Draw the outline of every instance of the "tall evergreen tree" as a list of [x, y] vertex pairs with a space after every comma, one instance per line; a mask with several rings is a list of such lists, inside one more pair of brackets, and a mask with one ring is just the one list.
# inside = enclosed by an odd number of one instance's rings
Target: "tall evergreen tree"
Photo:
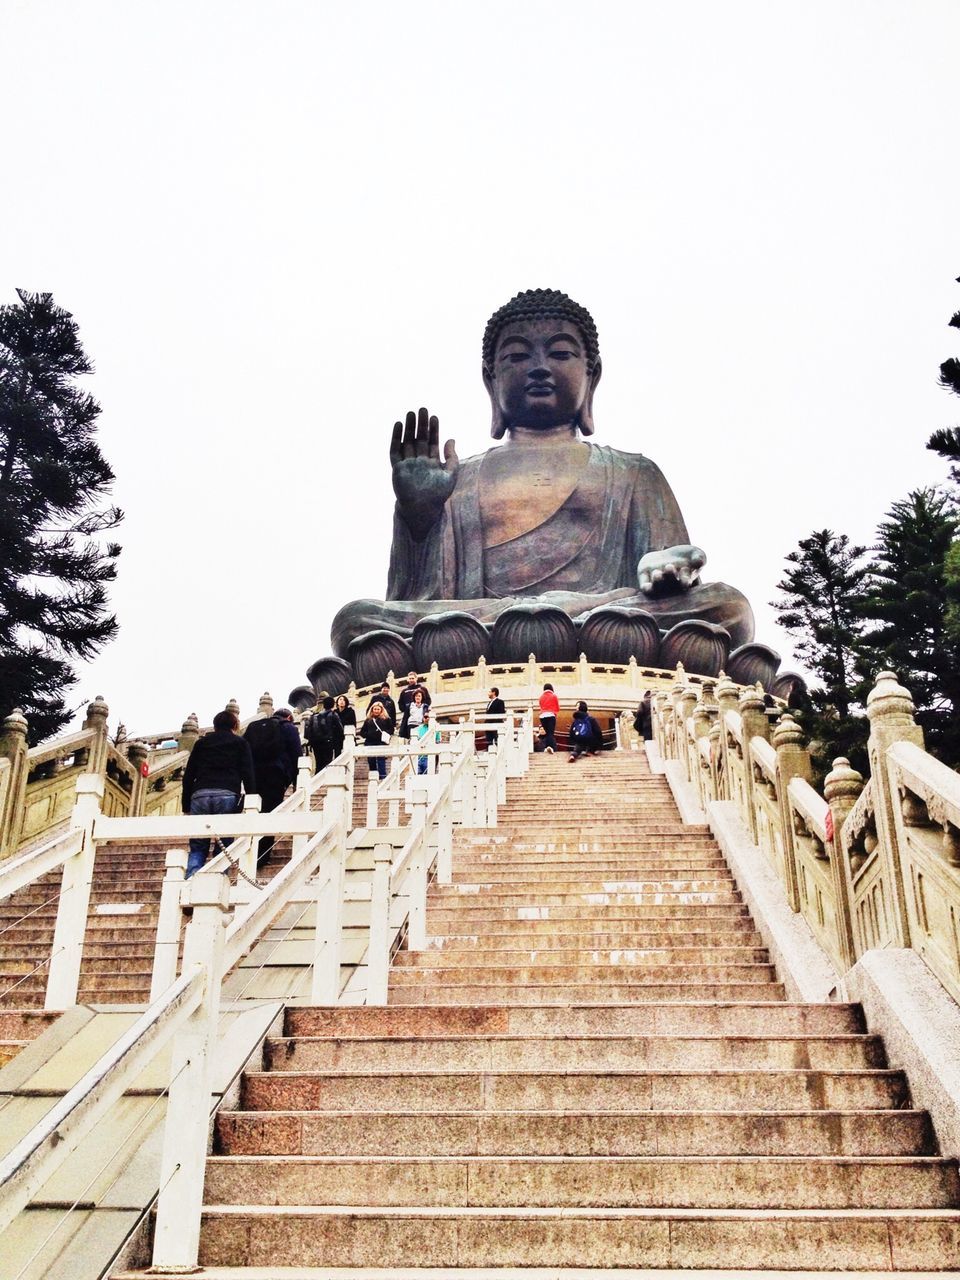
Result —
[[[960, 425], [949, 428], [942, 428], [933, 432], [927, 441], [927, 448], [932, 450], [952, 463], [950, 474], [954, 481], [960, 483]], [[940, 385], [960, 397], [960, 359], [949, 358], [940, 365]], [[960, 310], [953, 315], [948, 323], [952, 327], [960, 329]], [[956, 281], [960, 284], [960, 276]]]
[[93, 372], [71, 315], [55, 304], [51, 294], [18, 290], [19, 303], [0, 306], [0, 717], [19, 705], [29, 718], [31, 741], [40, 741], [63, 726], [71, 716], [63, 696], [76, 680], [72, 662], [91, 657], [117, 633], [117, 620], [107, 612], [107, 584], [114, 579], [119, 546], [100, 537], [119, 524], [123, 512], [103, 503], [114, 477], [93, 436], [101, 406], [75, 383], [78, 377]]
[[912, 491], [906, 499], [894, 503], [881, 525], [861, 610], [870, 623], [862, 640], [869, 664], [875, 671], [889, 666], [910, 690], [932, 750], [951, 763], [960, 757], [960, 645], [949, 634], [947, 566], [960, 524], [951, 497], [931, 487]]
[[820, 768], [825, 771], [837, 755], [845, 755], [861, 768], [867, 729], [861, 713], [866, 688], [860, 663], [861, 641], [864, 625], [859, 606], [867, 573], [866, 548], [851, 544], [848, 536], [825, 529], [814, 532], [786, 557], [787, 570], [776, 588], [783, 594], [772, 602], [781, 626], [792, 638], [795, 655], [815, 675], [817, 682], [810, 690], [810, 709], [802, 718]]

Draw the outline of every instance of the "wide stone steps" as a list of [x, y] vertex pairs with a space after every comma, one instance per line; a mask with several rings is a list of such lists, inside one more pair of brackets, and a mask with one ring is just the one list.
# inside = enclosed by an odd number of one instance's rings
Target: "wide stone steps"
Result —
[[420, 1270], [543, 1268], [537, 1280], [574, 1268], [873, 1270], [960, 1268], [960, 1187], [955, 1163], [940, 1156], [928, 1116], [911, 1105], [909, 1086], [855, 1005], [789, 1003], [740, 893], [707, 829], [680, 825], [665, 780], [651, 776], [641, 753], [627, 752], [568, 765], [564, 756], [535, 758], [527, 779], [511, 782], [497, 829], [457, 833], [452, 884], [429, 889], [426, 949], [394, 957], [387, 1007], [287, 1008], [282, 1034], [266, 1039], [262, 1067], [243, 1074], [237, 1110], [219, 1112], [207, 1173], [199, 1261], [230, 1276], [279, 1280], [279, 1269], [395, 1269], [406, 1279]]
[[787, 1146], [795, 1156], [847, 1156], [932, 1155], [936, 1148], [927, 1114], [916, 1110], [813, 1110], [774, 1114], [764, 1111], [601, 1112], [597, 1111], [501, 1111], [490, 1115], [462, 1110], [431, 1113], [398, 1110], [373, 1114], [319, 1109], [299, 1111], [219, 1112], [216, 1125], [215, 1152], [220, 1155], [324, 1155], [334, 1151], [343, 1155], [414, 1154], [446, 1155], [743, 1156], [779, 1156]]
[[496, 1209], [432, 1206], [414, 1208], [238, 1205], [206, 1209], [203, 1214], [200, 1259], [205, 1267], [242, 1265], [267, 1269], [257, 1280], [274, 1280], [276, 1267], [398, 1267], [410, 1276], [409, 1268], [584, 1267], [703, 1269], [742, 1268], [776, 1270], [941, 1270], [956, 1254], [960, 1232], [954, 1210], [808, 1210], [600, 1209], [567, 1207]]
[[399, 1070], [550, 1070], [720, 1069], [749, 1068], [790, 1069], [835, 1069], [884, 1068], [887, 1064], [881, 1039], [871, 1035], [766, 1037], [762, 1036], [538, 1037], [481, 1036], [448, 1038], [425, 1036], [386, 1039], [278, 1037], [265, 1041], [265, 1067], [276, 1072]]
[[886, 1069], [822, 1070], [809, 1069], [657, 1070], [534, 1070], [482, 1071], [250, 1072], [244, 1077], [241, 1104], [245, 1110], [355, 1109], [370, 1112], [401, 1110], [432, 1112], [439, 1110], [512, 1111], [518, 1110], [667, 1111], [685, 1110], [772, 1111], [891, 1109], [909, 1105], [909, 1094], [902, 1072]]
[[941, 1209], [953, 1206], [960, 1190], [954, 1163], [931, 1156], [890, 1157], [790, 1156], [524, 1157], [499, 1154], [492, 1156], [453, 1157], [423, 1156], [238, 1156], [210, 1158], [207, 1163], [205, 1204], [224, 1204], [304, 1206], [363, 1203], [368, 1206], [401, 1207], [428, 1206], [493, 1208], [506, 1207], [776, 1209]]

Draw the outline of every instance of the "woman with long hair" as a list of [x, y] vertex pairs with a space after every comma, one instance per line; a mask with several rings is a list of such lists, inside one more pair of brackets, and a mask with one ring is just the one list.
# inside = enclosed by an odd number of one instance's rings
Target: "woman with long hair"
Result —
[[[371, 703], [367, 715], [359, 729], [359, 735], [365, 747], [375, 747], [389, 744], [391, 736], [391, 723], [383, 703], [378, 700]], [[369, 770], [371, 774], [376, 772], [381, 780], [385, 779], [387, 771], [385, 756], [371, 756], [369, 760]]]
[[335, 710], [343, 726], [351, 725], [356, 727], [357, 723], [356, 712], [345, 695], [341, 694], [335, 699]]

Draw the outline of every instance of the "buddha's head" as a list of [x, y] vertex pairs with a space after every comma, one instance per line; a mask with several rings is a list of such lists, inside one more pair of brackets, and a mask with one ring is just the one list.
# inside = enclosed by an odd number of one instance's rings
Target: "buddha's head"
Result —
[[597, 329], [589, 312], [560, 291], [539, 289], [521, 292], [493, 314], [486, 326], [483, 342], [483, 379], [492, 403], [492, 435], [497, 440], [514, 427], [542, 430], [572, 423], [584, 436], [593, 434], [592, 398], [601, 374]]

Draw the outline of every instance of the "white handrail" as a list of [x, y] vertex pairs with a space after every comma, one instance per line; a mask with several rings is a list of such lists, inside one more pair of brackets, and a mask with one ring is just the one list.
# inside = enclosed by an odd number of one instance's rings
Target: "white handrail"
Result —
[[100, 1120], [198, 1006], [204, 995], [204, 974], [198, 969], [185, 974], [151, 1005], [0, 1162], [0, 1233], [4, 1230]]
[[66, 860], [79, 852], [83, 841], [83, 831], [72, 829], [59, 834], [28, 853], [0, 865], [0, 900], [6, 898], [62, 865]]

